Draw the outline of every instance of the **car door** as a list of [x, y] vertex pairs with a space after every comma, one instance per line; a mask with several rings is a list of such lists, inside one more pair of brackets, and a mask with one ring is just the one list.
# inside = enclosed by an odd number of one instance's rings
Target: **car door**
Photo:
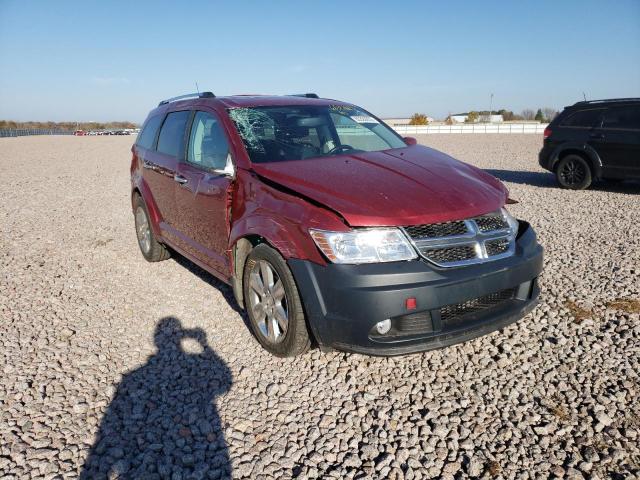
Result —
[[603, 163], [605, 177], [622, 178], [629, 176], [635, 177], [640, 175], [640, 105], [627, 105], [608, 109], [603, 118], [602, 125], [593, 131], [598, 140], [597, 150]]
[[175, 181], [175, 176], [179, 160], [184, 154], [185, 133], [190, 114], [189, 110], [168, 113], [164, 119], [154, 149], [148, 150], [143, 158], [144, 171], [143, 176], [151, 191], [161, 216], [160, 226], [163, 236], [171, 237], [170, 240], [174, 239], [177, 214], [174, 201]]
[[230, 193], [233, 182], [233, 173], [229, 170], [231, 159], [229, 144], [225, 128], [214, 111], [196, 110], [193, 115], [187, 145], [186, 157], [178, 166], [175, 198], [176, 206], [179, 212], [177, 227], [183, 239], [185, 251], [227, 277], [229, 273], [230, 262], [227, 254], [229, 233], [229, 224]]

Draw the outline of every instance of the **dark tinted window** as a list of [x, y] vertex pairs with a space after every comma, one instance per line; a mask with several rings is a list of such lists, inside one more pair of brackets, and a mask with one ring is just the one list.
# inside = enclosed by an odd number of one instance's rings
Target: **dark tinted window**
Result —
[[599, 119], [604, 109], [590, 109], [576, 112], [571, 114], [562, 122], [562, 126], [573, 127], [586, 127], [586, 128], [595, 126]]
[[603, 128], [620, 129], [640, 129], [640, 105], [637, 106], [631, 106], [611, 108], [611, 109], [607, 111], [604, 117]]
[[152, 147], [154, 141], [159, 127], [162, 121], [162, 115], [156, 115], [156, 116], [149, 118], [139, 135], [136, 141], [136, 144], [144, 148], [148, 149]]
[[162, 126], [158, 140], [157, 151], [175, 157], [182, 158], [184, 151], [184, 139], [186, 126], [190, 115], [190, 111], [181, 111], [168, 114], [165, 121]]
[[211, 114], [204, 112], [197, 112], [192, 125], [189, 144], [188, 159], [189, 162], [207, 169], [222, 169], [225, 167], [229, 148], [225, 132], [217, 117]]

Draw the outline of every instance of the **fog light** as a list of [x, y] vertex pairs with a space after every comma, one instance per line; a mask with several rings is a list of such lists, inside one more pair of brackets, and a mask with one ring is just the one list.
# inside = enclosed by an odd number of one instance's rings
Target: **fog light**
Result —
[[391, 328], [391, 321], [390, 319], [386, 319], [377, 323], [375, 326], [378, 333], [382, 335], [383, 335], [389, 332]]

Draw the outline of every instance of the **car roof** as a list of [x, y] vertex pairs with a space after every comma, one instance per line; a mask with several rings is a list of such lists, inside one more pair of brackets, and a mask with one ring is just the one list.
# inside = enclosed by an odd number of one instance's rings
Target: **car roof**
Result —
[[150, 114], [160, 113], [170, 109], [174, 110], [191, 106], [207, 104], [221, 106], [224, 108], [243, 108], [270, 106], [317, 106], [340, 105], [350, 106], [352, 104], [332, 99], [320, 98], [313, 94], [287, 95], [260, 95], [256, 94], [244, 95], [216, 96], [209, 92], [204, 92], [201, 94], [190, 94], [171, 98], [160, 102], [157, 108], [153, 110]]
[[216, 96], [207, 92], [202, 92], [205, 94], [193, 94], [177, 97], [162, 101], [156, 108], [150, 111], [147, 118], [164, 114], [168, 111], [175, 111], [191, 107], [195, 105], [203, 105], [220, 106], [225, 109], [232, 108], [239, 108], [264, 107], [271, 106], [275, 107], [282, 106], [326, 106], [333, 105], [354, 106], [353, 104], [332, 99], [318, 98], [313, 94], [291, 95], [262, 95], [254, 94], [246, 95]]
[[620, 98], [616, 99], [605, 99], [597, 100], [579, 101], [572, 105], [565, 107], [565, 109], [574, 109], [597, 108], [634, 104], [640, 104], [640, 98]]
[[215, 98], [227, 108], [248, 107], [271, 106], [300, 106], [305, 105], [314, 106], [324, 106], [340, 104], [343, 105], [350, 105], [347, 103], [331, 99], [321, 98], [316, 98], [293, 95], [282, 95], [278, 96], [272, 95], [234, 95], [230, 96], [217, 97]]

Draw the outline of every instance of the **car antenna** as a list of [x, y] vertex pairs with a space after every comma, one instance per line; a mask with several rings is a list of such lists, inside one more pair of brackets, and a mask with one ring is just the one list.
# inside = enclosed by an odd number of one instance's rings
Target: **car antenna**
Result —
[[199, 88], [197, 80], [195, 83], [196, 87], [196, 90], [199, 96], [200, 91], [199, 93]]
[[584, 91], [583, 93], [583, 98], [586, 103], [586, 95]]

